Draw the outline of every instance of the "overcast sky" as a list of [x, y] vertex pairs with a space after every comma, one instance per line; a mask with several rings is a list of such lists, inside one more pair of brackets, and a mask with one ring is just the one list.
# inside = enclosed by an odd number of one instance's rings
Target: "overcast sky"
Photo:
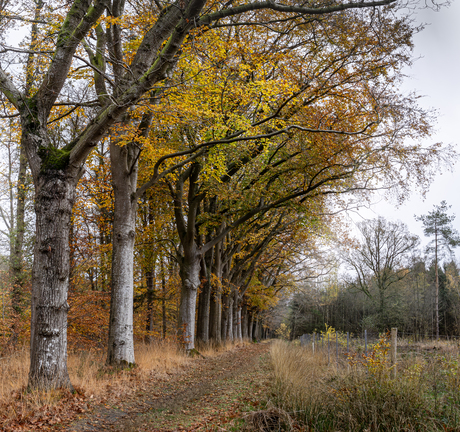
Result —
[[[460, 34], [460, 1], [453, 0], [452, 5], [437, 11], [426, 9], [417, 12], [416, 19], [419, 23], [423, 22], [427, 23], [425, 29], [414, 37], [415, 47], [414, 56], [419, 59], [415, 61], [413, 66], [404, 72], [409, 76], [404, 84], [403, 91], [408, 92], [412, 90], [424, 96], [420, 101], [420, 105], [424, 108], [435, 108], [438, 112], [438, 120], [435, 126], [436, 132], [432, 137], [431, 142], [441, 142], [454, 145], [460, 154]], [[424, 238], [422, 226], [420, 222], [415, 221], [414, 214], [421, 215], [427, 213], [443, 200], [452, 206], [450, 211], [457, 216], [453, 225], [460, 232], [460, 163], [453, 167], [453, 172], [449, 173], [446, 169], [436, 177], [424, 199], [419, 195], [414, 193], [404, 205], [397, 207], [390, 202], [375, 197], [377, 204], [372, 205], [370, 210], [361, 209], [359, 216], [353, 215], [355, 222], [361, 218], [369, 219], [380, 215], [389, 220], [399, 220], [407, 224], [411, 232], [421, 237], [425, 245], [429, 240]]]

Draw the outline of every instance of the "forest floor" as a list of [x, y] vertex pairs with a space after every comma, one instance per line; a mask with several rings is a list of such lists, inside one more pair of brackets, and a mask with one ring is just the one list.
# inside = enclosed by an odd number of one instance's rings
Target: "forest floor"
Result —
[[249, 412], [260, 409], [269, 391], [269, 343], [261, 343], [236, 347], [212, 357], [196, 358], [184, 367], [162, 378], [154, 377], [150, 380], [146, 380], [137, 390], [128, 396], [113, 395], [101, 404], [89, 406], [89, 410], [69, 424], [55, 425], [56, 430], [64, 430], [73, 432], [117, 431], [121, 432], [136, 431], [210, 431], [239, 430]]

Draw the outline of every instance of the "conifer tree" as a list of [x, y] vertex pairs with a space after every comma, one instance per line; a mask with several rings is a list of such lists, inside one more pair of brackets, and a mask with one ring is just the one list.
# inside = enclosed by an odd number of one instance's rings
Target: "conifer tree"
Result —
[[425, 236], [430, 237], [434, 236], [434, 238], [427, 247], [426, 252], [430, 254], [434, 253], [435, 275], [435, 314], [436, 340], [439, 340], [439, 283], [438, 264], [440, 251], [443, 249], [452, 254], [452, 249], [460, 245], [460, 234], [452, 227], [452, 223], [456, 216], [450, 216], [446, 213], [451, 206], [448, 206], [444, 199], [439, 205], [434, 206], [434, 210], [430, 211], [427, 215], [415, 216], [416, 220], [423, 223]]

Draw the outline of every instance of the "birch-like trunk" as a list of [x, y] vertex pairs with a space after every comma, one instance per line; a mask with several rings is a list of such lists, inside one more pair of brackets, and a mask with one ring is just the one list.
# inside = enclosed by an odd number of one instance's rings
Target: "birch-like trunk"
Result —
[[129, 145], [122, 147], [112, 144], [111, 150], [112, 177], [114, 188], [115, 205], [114, 210], [112, 268], [111, 308], [110, 313], [107, 364], [121, 367], [135, 365], [133, 333], [133, 266], [135, 235], [135, 224], [137, 208], [137, 202], [133, 197], [136, 190], [137, 176], [137, 164], [132, 165], [128, 162], [135, 161], [134, 148]]
[[67, 369], [67, 315], [69, 307], [67, 300], [69, 277], [69, 237], [72, 207], [74, 202], [76, 180], [65, 176], [64, 171], [51, 170], [37, 178], [35, 198], [36, 230], [32, 278], [31, 337], [31, 350], [29, 380], [29, 388], [39, 389], [66, 388], [72, 389]]

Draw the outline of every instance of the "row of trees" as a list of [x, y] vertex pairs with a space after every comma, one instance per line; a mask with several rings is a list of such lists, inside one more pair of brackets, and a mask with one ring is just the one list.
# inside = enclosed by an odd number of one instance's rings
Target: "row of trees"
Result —
[[[415, 179], [422, 189], [430, 179], [432, 162], [441, 160], [450, 151], [405, 144], [407, 137], [416, 141], [430, 134], [430, 116], [416, 107], [415, 96], [402, 96], [397, 89], [402, 66], [410, 62], [411, 37], [415, 30], [390, 0], [357, 3], [323, 2], [305, 5], [270, 2], [206, 2], [199, 0], [163, 2], [104, 0], [43, 3], [39, 0], [21, 4], [21, 11], [3, 1], [0, 25], [4, 35], [19, 22], [29, 23], [30, 34], [25, 47], [5, 48], [1, 55], [0, 81], [5, 117], [20, 132], [19, 163], [27, 159], [34, 188], [35, 247], [31, 281], [31, 361], [29, 384], [31, 388], [71, 387], [66, 364], [69, 289], [110, 290], [110, 316], [108, 322], [108, 364], [123, 366], [134, 363], [134, 300], [143, 298], [150, 327], [153, 321], [154, 281], [160, 278], [165, 302], [168, 282], [174, 280], [174, 267], [181, 278], [178, 312], [179, 332], [186, 349], [193, 350], [196, 338], [204, 341], [246, 336], [252, 328], [249, 307], [263, 307], [263, 301], [246, 299], [251, 289], [274, 293], [287, 284], [283, 279], [309, 256], [333, 213], [345, 205], [342, 194], [355, 193], [363, 200], [365, 191], [398, 185], [403, 197], [408, 179]], [[16, 189], [15, 224], [10, 227], [12, 265], [23, 271], [26, 175], [19, 165]], [[14, 276], [13, 305], [21, 313], [22, 281]], [[137, 285], [145, 285], [145, 293], [134, 293]], [[24, 64], [22, 72], [12, 65], [18, 60]]]
[[[294, 338], [306, 333], [323, 330], [327, 324], [341, 331], [362, 335], [363, 331], [378, 333], [392, 327], [397, 327], [401, 334], [417, 339], [436, 339], [435, 288], [435, 268], [433, 264], [422, 259], [413, 262], [405, 279], [392, 286], [386, 293], [386, 307], [383, 318], [378, 300], [378, 293], [376, 289], [371, 289], [371, 297], [349, 285], [334, 280], [304, 287], [303, 291], [294, 295], [291, 303], [286, 308], [288, 318], [286, 322], [291, 331], [290, 336]], [[454, 260], [438, 268], [439, 282], [439, 322], [440, 338], [460, 335], [460, 324], [459, 265]]]
[[[300, 334], [306, 329], [310, 331], [328, 324], [345, 331], [359, 332], [365, 329], [377, 331], [383, 331], [395, 326], [404, 332], [419, 336], [439, 336], [440, 329], [446, 335], [458, 335], [460, 331], [458, 316], [459, 305], [459, 266], [452, 258], [452, 249], [460, 244], [460, 237], [452, 225], [454, 217], [447, 214], [448, 206], [444, 201], [427, 215], [415, 218], [423, 223], [425, 234], [433, 238], [426, 249], [426, 258], [420, 258], [418, 251], [419, 239], [409, 233], [406, 226], [399, 222], [389, 222], [381, 218], [357, 224], [362, 238], [351, 250], [342, 253], [342, 259], [348, 265], [349, 273], [341, 277], [329, 278], [315, 287], [309, 286], [306, 293], [296, 295], [291, 303], [290, 325], [293, 330], [293, 336]], [[441, 258], [450, 257], [451, 261], [445, 261], [444, 267], [440, 267]]]

